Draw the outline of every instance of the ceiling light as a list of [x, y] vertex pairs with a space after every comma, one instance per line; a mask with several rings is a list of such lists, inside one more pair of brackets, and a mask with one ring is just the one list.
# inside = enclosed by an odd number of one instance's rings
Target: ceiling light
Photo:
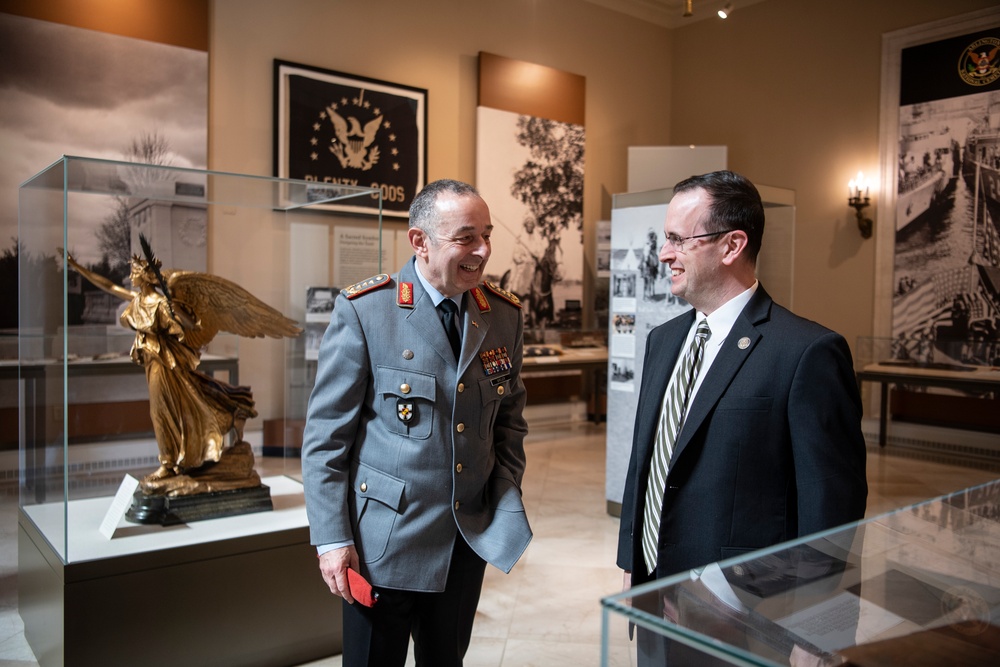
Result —
[[732, 13], [733, 9], [731, 2], [727, 2], [725, 6], [717, 12], [718, 16], [722, 19], [726, 19]]

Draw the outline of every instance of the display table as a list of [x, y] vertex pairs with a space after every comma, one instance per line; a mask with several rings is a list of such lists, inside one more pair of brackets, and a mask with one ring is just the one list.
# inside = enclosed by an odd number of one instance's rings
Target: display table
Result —
[[890, 384], [904, 384], [914, 386], [948, 388], [962, 391], [979, 392], [1000, 392], [1000, 369], [980, 366], [939, 366], [882, 362], [865, 365], [857, 374], [859, 389], [864, 382], [880, 383], [881, 393], [879, 424], [879, 447], [885, 447], [887, 440], [888, 410], [888, 393]]
[[[522, 377], [526, 383], [540, 385], [542, 379], [557, 376], [578, 374], [582, 376], [581, 389], [584, 397], [593, 408], [591, 412], [594, 421], [600, 422], [604, 416], [602, 401], [598, 400], [598, 396], [604, 389], [598, 378], [599, 373], [607, 369], [608, 361], [608, 348], [604, 346], [582, 347], [573, 347], [554, 345], [526, 345], [522, 368]], [[528, 401], [529, 405], [543, 397], [531, 387], [528, 393]], [[531, 350], [546, 353], [531, 356]]]
[[1000, 479], [860, 522], [655, 581], [603, 599], [602, 665], [621, 663], [612, 663], [613, 639], [627, 633], [625, 620], [638, 625], [653, 649], [666, 657], [656, 664], [708, 665], [708, 655], [725, 664], [765, 666], [810, 665], [904, 665], [908, 667], [968, 667], [1000, 664]]
[[[210, 666], [227, 665], [269, 666], [301, 664], [341, 652], [341, 601], [329, 592], [319, 574], [314, 547], [310, 546], [302, 485], [289, 477], [265, 477], [262, 482], [271, 488], [273, 511], [170, 526], [121, 524], [110, 541], [97, 531], [113, 499], [109, 497], [24, 506], [19, 510], [18, 533], [19, 607], [27, 640], [42, 667], [78, 665]], [[62, 544], [64, 519], [69, 527], [65, 562], [52, 544]]]

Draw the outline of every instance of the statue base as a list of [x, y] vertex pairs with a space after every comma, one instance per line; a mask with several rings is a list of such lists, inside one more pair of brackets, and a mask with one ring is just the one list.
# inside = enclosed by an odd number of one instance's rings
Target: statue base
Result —
[[134, 494], [132, 504], [124, 517], [132, 523], [169, 525], [267, 511], [271, 511], [273, 507], [268, 486], [261, 484], [260, 486], [174, 497], [159, 495], [149, 495], [138, 489]]

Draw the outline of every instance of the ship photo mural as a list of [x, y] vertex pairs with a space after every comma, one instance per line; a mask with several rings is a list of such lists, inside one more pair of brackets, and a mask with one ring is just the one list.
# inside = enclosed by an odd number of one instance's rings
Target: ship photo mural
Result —
[[950, 366], [1000, 366], [1000, 93], [1000, 27], [903, 49], [901, 64], [892, 315], [893, 357], [915, 363]]

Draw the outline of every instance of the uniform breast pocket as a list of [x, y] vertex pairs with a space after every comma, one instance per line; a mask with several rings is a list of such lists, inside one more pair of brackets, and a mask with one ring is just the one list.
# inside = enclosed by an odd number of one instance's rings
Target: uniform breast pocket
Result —
[[380, 419], [389, 424], [390, 430], [403, 436], [415, 439], [426, 439], [431, 436], [434, 417], [436, 394], [435, 375], [388, 367], [378, 367], [375, 380], [375, 391], [380, 400]]
[[480, 380], [480, 390], [482, 398], [482, 404], [480, 434], [483, 439], [489, 438], [492, 431], [492, 426], [495, 420], [502, 400], [510, 388], [509, 376], [504, 378], [494, 378], [488, 377]]

